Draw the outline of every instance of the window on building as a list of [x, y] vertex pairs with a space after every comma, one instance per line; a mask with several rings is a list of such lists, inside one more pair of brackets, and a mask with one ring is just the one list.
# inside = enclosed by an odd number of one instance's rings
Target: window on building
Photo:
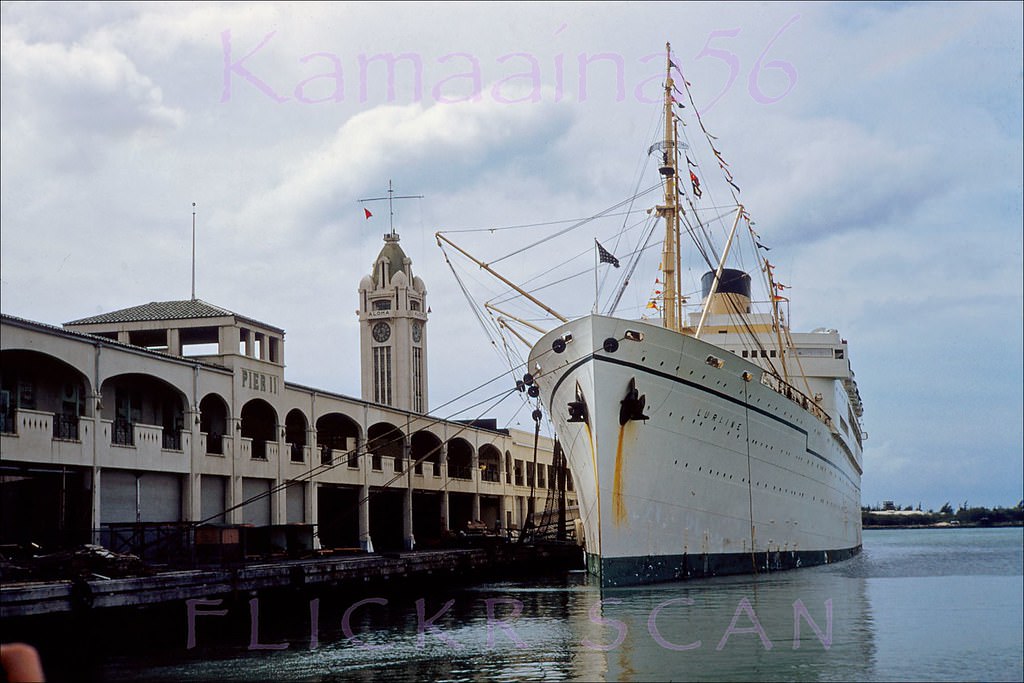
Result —
[[391, 299], [379, 299], [373, 301], [372, 304], [373, 310], [381, 311], [382, 310], [391, 310]]
[[373, 347], [374, 396], [375, 402], [387, 405], [392, 405], [391, 365], [391, 348], [386, 346]]
[[421, 305], [418, 300], [410, 300], [410, 311], [421, 311]]
[[413, 411], [421, 413], [425, 412], [425, 408], [423, 399], [422, 374], [422, 348], [418, 347], [413, 347], [413, 384], [412, 388], [413, 394]]

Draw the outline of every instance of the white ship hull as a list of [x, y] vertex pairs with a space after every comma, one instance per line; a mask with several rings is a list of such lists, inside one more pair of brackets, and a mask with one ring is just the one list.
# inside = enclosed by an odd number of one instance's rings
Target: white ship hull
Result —
[[[859, 441], [842, 432], [834, 423], [763, 383], [761, 367], [712, 344], [655, 325], [593, 315], [568, 323], [546, 334], [531, 351], [530, 367], [568, 459], [580, 507], [589, 567], [607, 587], [730, 573], [750, 573], [826, 563], [848, 558], [861, 550]], [[645, 406], [623, 424], [619, 414], [632, 380]], [[567, 404], [583, 401], [586, 420], [572, 422]], [[561, 353], [552, 348], [553, 341], [569, 338]]]

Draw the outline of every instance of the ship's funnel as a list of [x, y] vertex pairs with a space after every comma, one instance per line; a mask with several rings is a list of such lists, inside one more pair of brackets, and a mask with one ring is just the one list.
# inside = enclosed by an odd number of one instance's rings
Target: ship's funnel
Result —
[[[714, 314], [728, 314], [738, 312], [736, 311], [750, 313], [751, 291], [751, 280], [748, 274], [740, 270], [727, 268], [723, 269], [710, 306], [709, 313]], [[713, 285], [716, 271], [707, 271], [702, 278], [702, 299], [706, 301]]]

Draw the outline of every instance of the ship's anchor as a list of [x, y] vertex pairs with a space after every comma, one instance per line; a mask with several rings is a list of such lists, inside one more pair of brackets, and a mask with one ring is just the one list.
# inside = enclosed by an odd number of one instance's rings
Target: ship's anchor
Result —
[[569, 417], [567, 422], [572, 423], [588, 423], [588, 411], [585, 399], [582, 390], [577, 382], [576, 389], [576, 400], [568, 403], [568, 407]]
[[649, 416], [643, 414], [646, 401], [645, 395], [640, 395], [636, 387], [635, 378], [631, 378], [625, 397], [621, 400], [619, 418], [620, 426], [632, 420], [648, 420]]

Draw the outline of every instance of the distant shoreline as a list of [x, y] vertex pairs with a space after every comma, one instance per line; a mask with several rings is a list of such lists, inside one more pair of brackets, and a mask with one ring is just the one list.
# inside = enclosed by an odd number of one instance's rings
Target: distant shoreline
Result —
[[1001, 528], [1024, 527], [1024, 522], [1007, 522], [1009, 523], [989, 524], [970, 523], [956, 524], [943, 523], [925, 524], [878, 524], [862, 525], [862, 529], [869, 529], [873, 530], [884, 529], [953, 529], [976, 528]]

